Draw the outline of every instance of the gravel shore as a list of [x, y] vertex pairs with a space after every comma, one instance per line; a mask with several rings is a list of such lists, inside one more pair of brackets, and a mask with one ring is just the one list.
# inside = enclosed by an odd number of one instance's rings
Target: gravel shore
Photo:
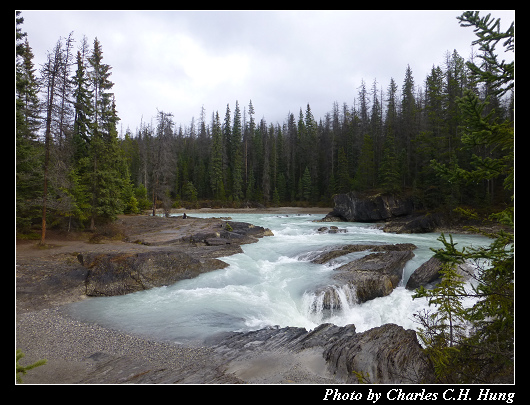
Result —
[[17, 315], [16, 330], [16, 347], [22, 350], [26, 355], [21, 361], [23, 365], [32, 363], [42, 358], [47, 358], [48, 364], [29, 371], [23, 378], [23, 383], [59, 384], [64, 383], [230, 383], [242, 383], [238, 378], [223, 373], [223, 363], [221, 358], [213, 353], [212, 349], [205, 347], [191, 347], [151, 340], [107, 329], [98, 325], [81, 322], [72, 318], [61, 307], [39, 310]]
[[[151, 247], [105, 238], [104, 243], [90, 244], [84, 237], [50, 233], [47, 249], [39, 248], [34, 241], [16, 241], [16, 327], [15, 344], [26, 356], [19, 362], [23, 365], [28, 365], [43, 358], [47, 359], [47, 364], [28, 371], [22, 378], [25, 384], [69, 384], [86, 383], [105, 384], [128, 383], [142, 384], [163, 383], [221, 384], [258, 383], [329, 383], [330, 379], [320, 376], [315, 372], [313, 358], [308, 359], [301, 356], [293, 356], [280, 367], [271, 368], [271, 362], [276, 364], [277, 355], [260, 354], [258, 358], [228, 359], [215, 351], [215, 347], [193, 347], [127, 334], [75, 319], [67, 311], [67, 304], [86, 298], [84, 282], [86, 271], [76, 258], [79, 252], [126, 252], [147, 250]], [[121, 226], [125, 235], [134, 234], [143, 229], [146, 216], [130, 217]], [[307, 210], [283, 208], [282, 213], [295, 211], [302, 212]]]

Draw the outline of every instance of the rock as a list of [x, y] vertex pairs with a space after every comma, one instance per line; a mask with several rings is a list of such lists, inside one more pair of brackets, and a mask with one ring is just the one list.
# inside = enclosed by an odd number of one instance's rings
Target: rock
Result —
[[332, 343], [326, 345], [323, 355], [331, 372], [347, 383], [357, 383], [358, 379], [354, 372], [361, 374], [366, 382], [384, 384], [416, 383], [424, 379], [427, 372], [427, 359], [414, 331], [405, 329], [395, 324], [386, 324], [361, 333], [337, 334]]
[[[439, 259], [433, 256], [417, 268], [411, 275], [406, 285], [406, 289], [414, 290], [422, 286], [426, 286], [431, 283], [440, 282], [442, 274], [439, 272], [442, 268], [443, 262]], [[461, 275], [466, 280], [470, 278], [474, 273], [474, 269], [468, 264], [459, 264], [457, 270], [457, 274]]]
[[347, 222], [344, 218], [337, 216], [331, 214], [333, 213], [328, 213], [324, 218], [317, 220], [311, 221], [314, 222]]
[[329, 228], [327, 227], [322, 227], [318, 228], [317, 232], [322, 233], [328, 233], [332, 234], [339, 233], [345, 233], [348, 231], [345, 229], [340, 229], [336, 226], [330, 226]]
[[413, 213], [413, 203], [411, 198], [399, 198], [391, 194], [381, 194], [369, 196], [364, 196], [359, 193], [353, 191], [346, 194], [338, 194], [333, 197], [334, 201], [334, 210], [327, 216], [332, 217], [339, 217], [347, 221], [354, 222], [374, 222], [384, 220], [393, 217], [397, 217]]
[[310, 261], [313, 263], [318, 264], [323, 264], [328, 262], [335, 258], [354, 252], [367, 251], [377, 252], [384, 251], [394, 251], [413, 250], [417, 248], [416, 245], [409, 243], [401, 243], [399, 244], [383, 244], [379, 245], [373, 244], [372, 245], [360, 244], [347, 245], [332, 249], [321, 253]]
[[267, 228], [265, 228], [251, 224], [242, 222], [227, 221], [225, 227], [220, 233], [220, 238], [235, 239], [239, 239], [238, 243], [241, 244], [253, 243], [258, 241], [258, 238], [265, 236], [274, 236], [271, 230]]
[[204, 272], [226, 267], [227, 264], [217, 259], [209, 259], [202, 261], [186, 253], [177, 251], [170, 251], [166, 249], [139, 253], [83, 253], [78, 255], [78, 260], [89, 269], [85, 280], [86, 296], [109, 296], [122, 295], [151, 288], [174, 284], [178, 281], [195, 277]]
[[386, 224], [383, 230], [384, 232], [401, 233], [425, 233], [434, 232], [437, 228], [443, 224], [443, 219], [441, 214], [426, 214], [424, 215], [418, 215], [410, 216], [393, 220]]
[[340, 308], [340, 298], [338, 294], [341, 289], [344, 291], [343, 286], [348, 286], [350, 291], [355, 290], [355, 302], [360, 303], [379, 297], [389, 295], [401, 280], [404, 266], [414, 255], [411, 250], [406, 250], [402, 251], [390, 251], [382, 253], [373, 253], [346, 264], [336, 269], [332, 277], [335, 283], [321, 288], [316, 291], [316, 295], [324, 294], [323, 299], [323, 309], [335, 309]]
[[[386, 384], [407, 383], [417, 382], [426, 372], [426, 359], [414, 332], [393, 324], [388, 324], [360, 333], [356, 332], [355, 324], [341, 327], [327, 323], [321, 325], [309, 332], [302, 328], [292, 327], [279, 328], [272, 327], [250, 332], [234, 332], [224, 333], [210, 339], [205, 343], [214, 347], [215, 352], [230, 360], [229, 369], [237, 363], [239, 375], [249, 370], [240, 369], [246, 364], [247, 369], [256, 364], [249, 360], [259, 359], [263, 362], [265, 358], [279, 360], [279, 356], [297, 359], [308, 353], [316, 354], [323, 357], [327, 370], [320, 370], [321, 376], [329, 378], [330, 375], [341, 382], [348, 383], [358, 383], [354, 371], [362, 374], [369, 382]], [[312, 356], [312, 361], [317, 360]]]

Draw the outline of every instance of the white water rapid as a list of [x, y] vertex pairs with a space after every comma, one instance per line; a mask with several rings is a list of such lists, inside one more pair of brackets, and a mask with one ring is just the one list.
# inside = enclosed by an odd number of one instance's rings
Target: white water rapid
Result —
[[[412, 300], [412, 292], [403, 288], [411, 273], [434, 254], [428, 247], [440, 248], [439, 233], [419, 234], [387, 234], [368, 223], [312, 223], [322, 215], [218, 214], [214, 216], [230, 216], [235, 221], [246, 222], [272, 229], [275, 236], [262, 238], [258, 243], [242, 246], [244, 253], [220, 259], [230, 264], [227, 268], [203, 274], [196, 278], [182, 281], [170, 286], [114, 297], [91, 298], [71, 305], [70, 309], [76, 317], [111, 328], [164, 340], [193, 343], [219, 332], [253, 330], [275, 325], [305, 327], [308, 331], [322, 323], [329, 322], [341, 326], [354, 323], [358, 332], [388, 323], [393, 323], [415, 330], [417, 326], [412, 316], [428, 306], [423, 299]], [[340, 257], [325, 265], [314, 264], [309, 261], [318, 253], [335, 246], [356, 243], [412, 243], [418, 246], [414, 258], [406, 264], [401, 284], [388, 296], [374, 299], [359, 305], [355, 303], [355, 290], [345, 287], [337, 291], [341, 304], [340, 309], [323, 310], [323, 296], [314, 293], [316, 288], [329, 284], [334, 268], [368, 253], [358, 252]], [[458, 246], [488, 244], [488, 238], [472, 235], [452, 235]], [[346, 229], [347, 233], [325, 234], [316, 232], [319, 227], [333, 225]], [[211, 217], [205, 214], [192, 214], [196, 217]]]

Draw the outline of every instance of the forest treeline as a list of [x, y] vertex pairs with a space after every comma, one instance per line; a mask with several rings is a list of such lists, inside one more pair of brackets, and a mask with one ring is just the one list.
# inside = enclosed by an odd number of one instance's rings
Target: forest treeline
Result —
[[324, 117], [315, 118], [308, 103], [297, 112], [287, 112], [283, 123], [267, 122], [263, 114], [257, 113], [251, 100], [242, 105], [236, 100], [230, 102], [224, 111], [207, 112], [203, 107], [198, 118], [185, 125], [175, 123], [171, 111], [159, 111], [151, 122], [142, 122], [133, 132], [129, 127], [121, 137], [118, 133], [119, 118], [112, 89], [111, 66], [104, 63], [102, 44], [96, 39], [90, 44], [86, 37], [75, 47], [73, 33], [59, 40], [48, 53], [46, 63], [37, 70], [32, 62], [33, 56], [29, 41], [22, 29], [23, 17], [17, 13], [16, 64], [16, 191], [17, 231], [28, 231], [34, 226], [56, 226], [94, 229], [97, 223], [110, 220], [120, 213], [134, 213], [155, 207], [164, 209], [209, 200], [209, 204], [235, 207], [258, 203], [266, 205], [293, 204], [331, 205], [332, 194], [352, 191], [407, 193], [414, 197], [417, 205], [429, 209], [469, 206], [487, 209], [510, 201], [510, 195], [502, 185], [509, 171], [495, 172], [485, 178], [451, 178], [443, 172], [457, 169], [473, 172], [476, 161], [496, 161], [503, 158], [505, 151], [490, 144], [467, 142], [462, 137], [467, 124], [461, 101], [470, 92], [486, 103], [481, 113], [487, 122], [513, 126], [513, 88], [492, 88], [488, 81], [478, 81], [471, 67], [479, 61], [482, 70], [490, 69], [486, 58], [471, 54], [468, 62], [455, 51], [446, 53], [440, 65], [433, 65], [428, 76], [417, 81], [408, 65], [401, 85], [392, 79], [386, 84], [362, 82], [353, 95], [353, 104], [335, 102]]

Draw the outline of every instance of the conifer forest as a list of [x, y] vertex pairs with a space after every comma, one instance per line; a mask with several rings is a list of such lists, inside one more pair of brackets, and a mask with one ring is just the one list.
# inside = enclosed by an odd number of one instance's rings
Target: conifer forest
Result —
[[513, 25], [503, 37], [480, 43], [475, 54], [467, 58], [454, 51], [441, 55], [442, 63], [433, 65], [428, 77], [416, 77], [409, 66], [403, 66], [404, 76], [385, 83], [363, 81], [353, 94], [353, 104], [335, 101], [324, 117], [314, 117], [309, 103], [297, 111], [285, 111], [284, 122], [267, 122], [266, 113], [250, 100], [227, 100], [225, 111], [200, 111], [186, 123], [174, 122], [172, 111], [158, 111], [152, 121], [144, 121], [135, 129], [121, 129], [113, 90], [112, 67], [105, 63], [104, 45], [97, 39], [61, 37], [49, 51], [44, 66], [34, 66], [31, 41], [24, 31], [23, 15], [16, 15], [16, 225], [19, 232], [42, 227], [90, 229], [123, 213], [135, 213], [156, 208], [187, 207], [229, 207], [295, 205], [332, 205], [332, 195], [349, 191], [403, 193], [414, 196], [416, 205], [426, 210], [453, 209], [460, 206], [488, 210], [510, 204], [510, 191], [504, 184], [513, 180], [513, 147], [482, 141], [479, 136], [466, 135], [477, 105], [481, 106], [475, 120], [513, 134], [514, 108], [513, 63], [500, 62], [503, 52], [513, 52]]
[[[105, 45], [96, 38], [78, 37], [67, 33], [48, 49], [45, 63], [35, 66], [30, 37], [24, 30], [24, 15], [16, 11], [16, 236], [38, 239], [45, 246], [47, 229], [93, 231], [123, 214], [169, 213], [171, 208], [229, 208], [291, 206], [333, 206], [333, 195], [355, 191], [361, 196], [385, 193], [412, 199], [415, 211], [421, 215], [457, 213], [474, 220], [478, 227], [468, 228], [493, 240], [489, 246], [456, 246], [451, 235], [438, 237], [444, 248], [432, 249], [434, 256], [443, 262], [440, 284], [430, 289], [418, 288], [412, 298], [427, 298], [430, 310], [414, 315], [419, 326], [418, 333], [432, 371], [429, 383], [484, 383], [513, 381], [514, 363], [514, 104], [514, 55], [515, 49], [514, 22], [505, 21], [501, 31], [500, 19], [471, 10], [454, 17], [461, 30], [474, 31], [473, 53], [461, 56], [456, 50], [446, 52], [425, 77], [415, 77], [410, 65], [403, 66], [403, 76], [382, 84], [368, 77], [352, 90], [351, 102], [335, 101], [324, 116], [314, 116], [309, 102], [297, 111], [285, 111], [283, 122], [267, 122], [267, 113], [251, 100], [226, 100], [226, 110], [208, 112], [204, 107], [186, 122], [175, 122], [174, 112], [158, 110], [152, 119], [138, 118], [139, 126], [133, 129], [120, 126], [119, 100], [115, 98], [112, 67], [105, 60]], [[474, 261], [474, 284], [466, 287], [457, 271], [457, 265]], [[477, 301], [472, 307], [465, 307], [462, 300], [473, 296]], [[493, 226], [482, 229], [482, 220], [487, 218]]]

